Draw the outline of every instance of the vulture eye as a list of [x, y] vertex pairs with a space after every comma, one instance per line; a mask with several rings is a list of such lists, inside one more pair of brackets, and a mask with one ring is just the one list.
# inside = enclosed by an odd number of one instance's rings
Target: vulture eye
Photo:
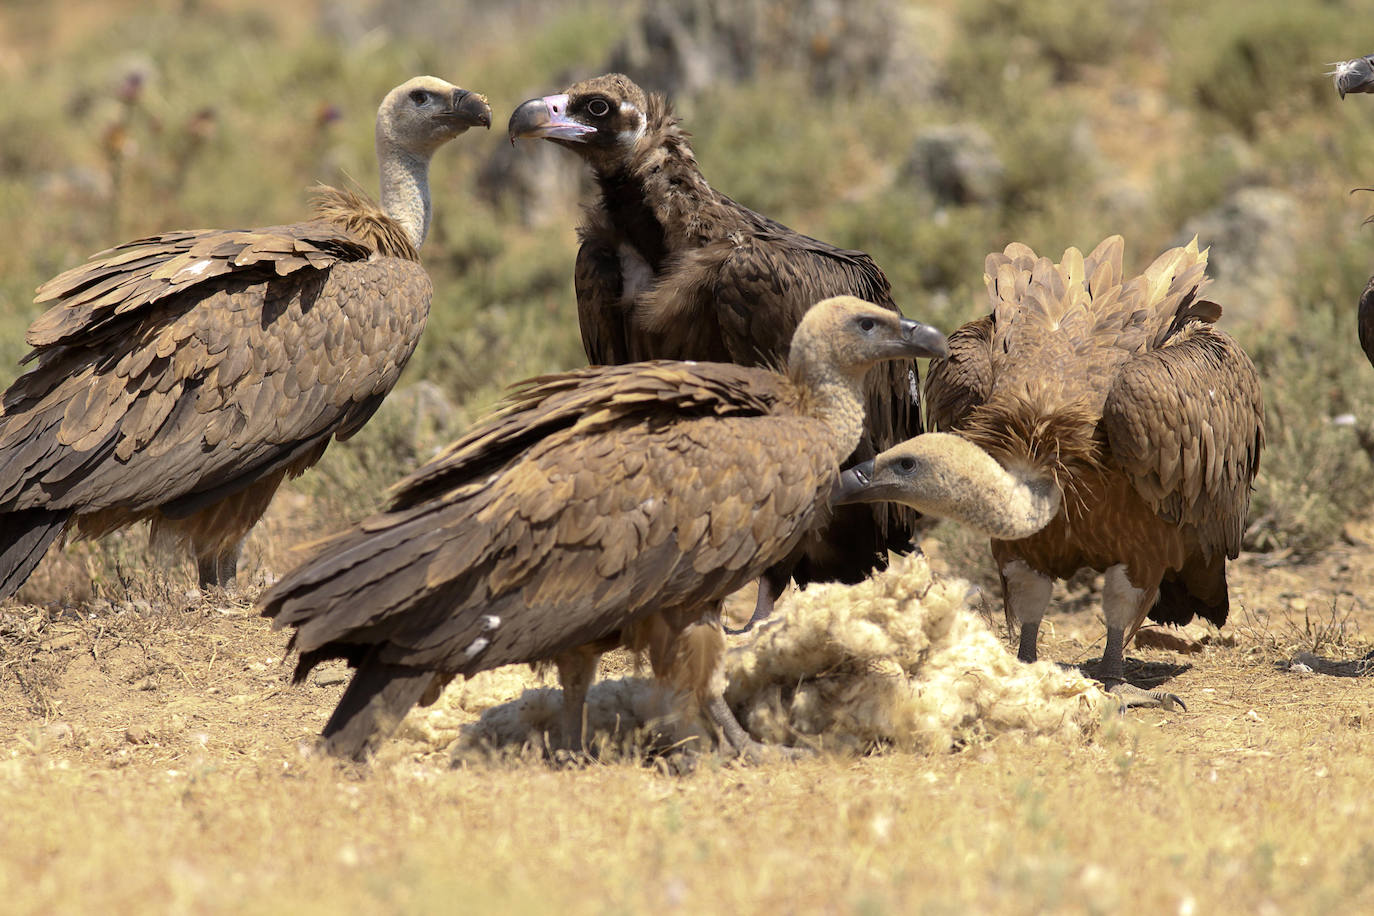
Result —
[[427, 91], [418, 89], [410, 92], [409, 97], [415, 105], [424, 105], [429, 99], [429, 94]]
[[603, 117], [609, 113], [610, 109], [610, 105], [608, 101], [603, 98], [594, 98], [588, 102], [587, 109], [590, 114], [595, 117]]
[[857, 319], [857, 323], [861, 330], [865, 332], [870, 332], [875, 328], [877, 323], [875, 319], [871, 317], [862, 317]]
[[897, 463], [900, 470], [905, 473], [911, 473], [916, 469], [917, 463], [914, 458], [907, 456], [899, 459]]

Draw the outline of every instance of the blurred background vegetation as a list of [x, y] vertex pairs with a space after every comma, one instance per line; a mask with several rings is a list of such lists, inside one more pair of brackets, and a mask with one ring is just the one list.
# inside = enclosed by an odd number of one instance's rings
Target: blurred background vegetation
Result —
[[[397, 391], [368, 428], [283, 495], [248, 547], [270, 566], [282, 548], [372, 509], [390, 484], [490, 407], [513, 380], [583, 364], [572, 287], [575, 227], [589, 184], [572, 156], [547, 144], [508, 145], [501, 128], [515, 104], [614, 68], [674, 98], [708, 179], [723, 192], [804, 232], [872, 253], [887, 272], [904, 311], [949, 330], [982, 312], [982, 258], [1015, 239], [1054, 257], [1070, 244], [1086, 251], [1111, 232], [1125, 235], [1130, 270], [1195, 234], [1212, 249], [1213, 296], [1227, 309], [1222, 325], [1249, 347], [1267, 383], [1269, 435], [1247, 546], [1300, 557], [1326, 545], [1374, 501], [1372, 372], [1355, 343], [1354, 304], [1374, 264], [1374, 195], [1349, 192], [1374, 181], [1374, 98], [1336, 99], [1328, 62], [1374, 51], [1374, 22], [1365, 3], [1304, 0], [866, 0], [644, 0], [638, 3], [544, 0], [305, 0], [291, 4], [254, 0], [8, 0], [0, 19], [0, 366], [0, 384], [16, 377], [36, 285], [105, 246], [163, 229], [265, 225], [303, 218], [312, 182], [376, 184], [371, 127], [376, 104], [392, 85], [425, 71], [487, 94], [497, 120], [491, 133], [471, 132], [439, 154], [431, 171], [437, 221], [423, 254], [436, 286], [429, 328]], [[65, 555], [96, 588], [147, 562], [139, 535]], [[180, 557], [163, 560], [166, 575], [182, 576]], [[38, 575], [30, 599], [53, 587]]]

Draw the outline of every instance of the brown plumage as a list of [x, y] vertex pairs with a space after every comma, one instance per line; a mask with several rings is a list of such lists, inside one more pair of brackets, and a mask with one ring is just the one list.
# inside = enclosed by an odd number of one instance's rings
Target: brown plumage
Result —
[[948, 359], [932, 363], [926, 389], [933, 423], [974, 442], [1022, 481], [1051, 481], [1063, 499], [1046, 527], [1018, 540], [992, 540], [993, 553], [1002, 573], [1008, 617], [1021, 623], [1020, 657], [1035, 660], [1038, 625], [1048, 603], [1052, 581], [1086, 567], [1108, 572], [1103, 601], [1108, 633], [1101, 677], [1112, 685], [1122, 683], [1122, 648], [1146, 617], [1180, 625], [1199, 615], [1221, 626], [1229, 610], [1224, 561], [1237, 555], [1263, 440], [1263, 407], [1259, 379], [1249, 358], [1230, 337], [1214, 329], [1221, 307], [1198, 297], [1205, 283], [1206, 254], [1192, 244], [1163, 253], [1140, 277], [1122, 281], [1122, 238], [1112, 236], [1086, 257], [1070, 248], [1058, 265], [1017, 243], [988, 258], [985, 273], [993, 311], [952, 334]]
[[816, 305], [797, 331], [786, 374], [728, 364], [657, 361], [583, 370], [530, 380], [517, 390], [505, 407], [397, 486], [388, 510], [327, 541], [318, 555], [280, 581], [261, 600], [262, 613], [295, 628], [291, 644], [300, 651], [297, 681], [324, 658], [344, 658], [359, 669], [324, 732], [330, 754], [362, 758], [412, 705], [449, 678], [512, 663], [554, 661], [565, 679], [565, 735], [575, 736], [590, 673], [586, 660], [618, 641], [647, 651], [656, 676], [704, 705], [738, 750], [752, 745], [723, 703], [718, 674], [723, 642], [717, 617], [722, 599], [786, 556], [826, 512], [826, 497], [863, 428], [863, 376], [875, 362], [945, 352], [942, 334], [885, 309], [847, 297]]
[[[1335, 63], [1335, 69], [1330, 72], [1341, 99], [1348, 93], [1374, 93], [1374, 54]], [[1371, 277], [1359, 300], [1357, 316], [1358, 337], [1362, 348], [1370, 362], [1374, 365], [1374, 277]]]
[[[741, 205], [711, 187], [698, 166], [686, 133], [662, 96], [647, 93], [622, 74], [610, 74], [577, 83], [562, 94], [524, 102], [511, 117], [510, 137], [543, 137], [564, 146], [585, 159], [600, 189], [578, 230], [581, 241], [575, 274], [579, 321], [588, 360], [597, 365], [652, 359], [696, 359], [769, 367], [781, 364], [796, 326], [809, 306], [829, 296], [853, 295], [897, 312], [886, 276], [866, 253], [838, 248], [796, 232]], [[771, 576], [774, 591], [786, 583], [789, 572], [800, 583], [821, 580], [859, 581], [884, 563], [888, 550], [909, 550], [916, 514], [892, 505], [843, 509], [825, 532], [807, 540], [799, 556]], [[875, 370], [867, 388], [867, 423], [853, 460], [860, 460], [921, 431], [916, 365], [908, 359]]]
[[377, 143], [383, 191], [381, 207], [354, 193], [321, 187], [311, 221], [259, 229], [172, 232], [110, 249], [41, 286], [36, 301], [53, 304], [28, 330], [35, 367], [15, 381], [0, 399], [0, 599], [16, 591], [58, 534], [73, 524], [79, 536], [97, 536], [139, 520], [190, 545], [203, 585], [230, 585], [235, 575], [239, 543], [261, 516], [284, 476], [300, 474], [319, 459], [332, 437], [347, 438], [361, 427], [390, 390], [418, 341], [430, 305], [431, 285], [417, 258], [430, 219], [426, 169], [434, 150], [475, 124], [490, 125], [485, 99], [432, 77], [418, 77], [390, 92], [378, 110]]

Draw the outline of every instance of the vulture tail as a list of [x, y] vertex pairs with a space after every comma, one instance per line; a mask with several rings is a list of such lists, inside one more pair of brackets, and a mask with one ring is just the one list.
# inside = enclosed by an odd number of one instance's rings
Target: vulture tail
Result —
[[0, 513], [0, 600], [10, 597], [22, 586], [44, 555], [51, 544], [63, 531], [71, 514], [71, 510], [28, 509], [19, 511]]
[[361, 762], [368, 758], [377, 744], [391, 734], [412, 706], [416, 704], [436, 677], [434, 671], [380, 662], [373, 653], [361, 663], [322, 732], [326, 752], [332, 756]]

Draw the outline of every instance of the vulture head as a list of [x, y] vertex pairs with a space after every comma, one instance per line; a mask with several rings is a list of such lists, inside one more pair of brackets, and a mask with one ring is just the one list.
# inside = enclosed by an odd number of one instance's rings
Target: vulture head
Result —
[[1045, 527], [1059, 511], [1062, 500], [1061, 492], [1051, 475], [1026, 468], [1005, 469], [985, 451], [962, 437], [944, 432], [919, 435], [843, 472], [832, 493], [832, 504], [887, 501], [905, 504], [927, 514], [958, 520], [993, 538], [1012, 541], [1031, 536]]
[[934, 327], [904, 317], [899, 313], [852, 296], [837, 296], [822, 301], [809, 308], [794, 333], [789, 353], [789, 372], [796, 378], [812, 381], [838, 376], [857, 383], [872, 366], [881, 361], [919, 357], [943, 357], [949, 353], [945, 336]]
[[521, 104], [512, 114], [508, 128], [511, 142], [521, 138], [540, 138], [550, 140], [572, 149], [596, 167], [603, 168], [623, 159], [645, 133], [649, 123], [649, 96], [624, 74], [612, 73], [579, 82], [571, 86], [563, 93], [529, 100]]
[[1328, 74], [1332, 76], [1339, 95], [1343, 98], [1348, 93], [1374, 93], [1374, 55], [1334, 63], [1335, 69]]
[[427, 159], [441, 146], [474, 126], [490, 127], [491, 111], [487, 101], [481, 94], [469, 91], [432, 76], [420, 76], [411, 79], [390, 91], [379, 106], [376, 126], [378, 147], [398, 150]]

